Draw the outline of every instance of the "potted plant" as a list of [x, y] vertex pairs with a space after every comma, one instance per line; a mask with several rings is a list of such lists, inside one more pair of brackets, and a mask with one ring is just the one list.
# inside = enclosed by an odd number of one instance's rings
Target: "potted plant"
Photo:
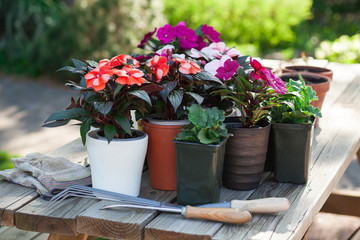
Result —
[[174, 27], [167, 25], [160, 28], [157, 33], [159, 40], [154, 39], [151, 37], [156, 31], [148, 33], [143, 39], [140, 47], [153, 46], [152, 50], [157, 52], [150, 53], [146, 56], [138, 56], [137, 59], [142, 58], [142, 65], [147, 74], [148, 81], [159, 87], [160, 91], [154, 92], [151, 95], [153, 106], [149, 111], [147, 116], [143, 119], [142, 123], [144, 131], [149, 135], [149, 144], [147, 158], [149, 168], [151, 185], [152, 187], [163, 190], [176, 190], [176, 151], [173, 141], [180, 131], [182, 126], [189, 123], [187, 116], [186, 108], [193, 103], [202, 104], [204, 97], [200, 95], [206, 84], [223, 84], [220, 80], [203, 70], [197, 62], [190, 58], [184, 58], [187, 56], [183, 53], [186, 49], [194, 47], [194, 39], [198, 38], [194, 30], [189, 29], [185, 24], [181, 23]]
[[[138, 69], [139, 65], [137, 60], [128, 55], [119, 55], [110, 60], [104, 59], [97, 63], [93, 61], [82, 62], [77, 60], [73, 60], [75, 67], [66, 66], [59, 70], [67, 70], [81, 75], [80, 85], [70, 81], [67, 85], [80, 91], [78, 100], [72, 98], [70, 106], [64, 110], [54, 113], [46, 120], [44, 125], [49, 127], [65, 125], [72, 119], [77, 120], [81, 122], [80, 130], [82, 141], [86, 142], [90, 163], [93, 187], [134, 196], [138, 196], [140, 187], [143, 165], [147, 148], [148, 137], [146, 133], [132, 129], [132, 123], [130, 114], [131, 110], [145, 111], [146, 104], [151, 105], [150, 98], [145, 90], [150, 88], [143, 77], [144, 73]], [[90, 131], [91, 126], [98, 130]]]
[[329, 78], [330, 80], [331, 81], [333, 77], [333, 72], [331, 69], [320, 67], [305, 65], [289, 65], [291, 66], [287, 66], [281, 71], [284, 73], [304, 72], [307, 72], [311, 73], [316, 74]]
[[224, 161], [225, 149], [228, 133], [224, 123], [225, 117], [225, 112], [214, 107], [203, 110], [199, 105], [194, 104], [188, 108], [189, 113], [188, 117], [191, 123], [183, 126], [182, 130], [174, 141], [176, 149], [177, 173], [177, 202], [182, 205], [196, 205], [214, 202], [219, 202], [220, 190], [222, 183], [223, 161]]
[[[262, 175], [266, 158], [270, 128], [270, 124], [263, 119], [269, 114], [269, 109], [281, 101], [281, 96], [287, 92], [286, 86], [280, 79], [275, 77], [269, 69], [263, 67], [259, 62], [254, 59], [250, 58], [250, 64], [253, 70], [246, 73], [243, 68], [230, 60], [226, 62], [225, 68], [232, 70], [222, 73], [221, 69], [216, 71], [226, 76], [227, 89], [218, 90], [216, 93], [221, 94], [223, 99], [230, 99], [234, 101], [240, 112], [240, 117], [225, 120], [229, 132], [234, 135], [228, 141], [225, 156], [223, 178], [223, 185], [229, 188], [239, 190], [246, 190], [255, 188], [259, 185]], [[234, 64], [235, 67], [230, 67]]]
[[[317, 95], [318, 99], [310, 103], [314, 106], [320, 109], [320, 112], [326, 95], [329, 90], [330, 86], [330, 79], [326, 77], [319, 75], [311, 73], [305, 72], [293, 72], [291, 73], [285, 73], [280, 75], [279, 78], [283, 80], [284, 82], [288, 82], [290, 78], [296, 80], [302, 79], [304, 80], [306, 85], [311, 86], [314, 91], [316, 92], [316, 97]], [[316, 127], [318, 123], [316, 119], [315, 124]]]
[[306, 86], [304, 81], [300, 80], [296, 81], [290, 79], [286, 85], [289, 93], [296, 93], [296, 95], [289, 95], [284, 96], [287, 105], [283, 104], [279, 104], [271, 109], [271, 129], [267, 162], [268, 161], [271, 163], [274, 170], [275, 179], [280, 182], [303, 183], [307, 182], [310, 153], [310, 146], [313, 123], [316, 117], [321, 117], [320, 110], [309, 103], [317, 99], [316, 94], [310, 86]]

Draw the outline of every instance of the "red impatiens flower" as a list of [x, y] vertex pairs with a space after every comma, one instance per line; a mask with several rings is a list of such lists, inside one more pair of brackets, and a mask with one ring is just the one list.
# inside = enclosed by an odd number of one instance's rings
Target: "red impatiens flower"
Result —
[[104, 59], [99, 62], [98, 67], [94, 69], [85, 75], [86, 82], [87, 88], [88, 88], [92, 87], [95, 91], [99, 91], [104, 89], [106, 84], [112, 76], [112, 72], [110, 66], [110, 62], [108, 59]]
[[268, 69], [262, 66], [257, 60], [250, 58], [250, 63], [254, 70], [250, 72], [250, 76], [254, 79], [266, 81], [277, 93], [284, 94], [287, 92], [287, 88], [283, 81], [279, 78], [276, 78], [272, 72]]
[[155, 55], [154, 58], [152, 58], [148, 64], [149, 68], [150, 66], [152, 71], [156, 76], [156, 81], [158, 82], [160, 81], [162, 77], [167, 75], [169, 71], [169, 66], [167, 63], [167, 58], [162, 56]]
[[179, 69], [180, 73], [187, 74], [196, 74], [203, 71], [200, 67], [199, 65], [192, 61], [185, 59], [179, 58], [175, 58], [172, 60], [180, 63], [180, 65]]
[[133, 65], [138, 68], [140, 65], [138, 61], [129, 55], [123, 54], [116, 56], [112, 58], [111, 57], [110, 63], [110, 67], [112, 68], [126, 64], [127, 64], [127, 60], [131, 60], [133, 61]]
[[128, 66], [123, 67], [125, 68], [119, 69], [114, 69], [111, 71], [119, 77], [114, 80], [120, 84], [125, 85], [132, 85], [136, 84], [140, 86], [141, 84], [145, 83], [145, 79], [143, 78], [144, 74], [143, 72], [135, 68], [130, 67]]

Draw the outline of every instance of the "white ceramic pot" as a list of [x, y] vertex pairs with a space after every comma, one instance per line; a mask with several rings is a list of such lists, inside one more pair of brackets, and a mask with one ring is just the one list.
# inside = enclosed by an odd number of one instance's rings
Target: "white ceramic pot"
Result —
[[147, 149], [148, 139], [148, 135], [144, 132], [136, 130], [132, 130], [138, 133], [141, 133], [141, 136], [136, 138], [122, 139], [113, 139], [109, 144], [105, 138], [98, 137], [97, 130], [88, 132], [86, 140], [87, 146], [87, 150], [90, 162], [92, 181], [92, 186], [96, 188], [134, 196], [139, 196], [143, 166]]

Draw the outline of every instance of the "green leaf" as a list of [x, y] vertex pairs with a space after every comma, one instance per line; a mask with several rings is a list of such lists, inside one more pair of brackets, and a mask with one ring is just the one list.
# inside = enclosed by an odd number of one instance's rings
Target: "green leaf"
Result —
[[206, 71], [203, 71], [199, 73], [195, 76], [201, 80], [208, 81], [212, 81], [218, 83], [222, 85], [224, 85], [222, 81], [221, 80], [210, 73]]
[[207, 126], [208, 118], [206, 112], [204, 112], [200, 106], [195, 104], [192, 104], [188, 109], [189, 113], [188, 118], [197, 128], [204, 128]]
[[115, 118], [114, 119], [117, 124], [119, 124], [122, 129], [127, 133], [131, 135], [131, 125], [128, 119], [123, 115], [117, 115], [113, 117]]
[[87, 65], [81, 61], [80, 61], [76, 59], [72, 59], [72, 61], [74, 65], [77, 69], [84, 70], [88, 69], [87, 68]]
[[57, 70], [57, 72], [60, 71], [69, 71], [73, 73], [78, 73], [83, 74], [86, 72], [84, 71], [70, 66], [67, 66], [63, 67]]
[[213, 126], [218, 125], [219, 122], [223, 122], [225, 119], [225, 112], [215, 107], [211, 108], [209, 108], [205, 111], [208, 117], [208, 124], [209, 126]]
[[89, 131], [91, 126], [91, 121], [92, 123], [93, 118], [89, 118], [89, 119], [81, 124], [80, 128], [80, 132], [83, 145], [85, 145], [86, 139], [86, 135]]
[[184, 92], [187, 94], [191, 96], [196, 100], [199, 105], [201, 105], [204, 99], [203, 97], [198, 94], [191, 92]]
[[164, 101], [166, 101], [171, 91], [173, 91], [173, 90], [177, 85], [177, 81], [171, 81], [162, 85], [164, 89], [159, 92]]
[[129, 94], [137, 97], [144, 100], [151, 106], [152, 106], [152, 105], [149, 95], [143, 90], [137, 90], [129, 92]]
[[91, 67], [95, 68], [99, 65], [98, 64], [96, 61], [90, 60], [86, 60], [86, 61]]
[[175, 112], [176, 112], [182, 101], [183, 97], [183, 91], [181, 90], [175, 90], [171, 92], [170, 93], [168, 97], [168, 99], [173, 107]]
[[115, 90], [114, 91], [114, 96], [116, 96], [120, 91], [124, 85], [118, 84], [117, 85], [117, 86]]
[[54, 121], [46, 123], [43, 124], [42, 127], [57, 127], [66, 125], [71, 120], [56, 120], [58, 121]]
[[65, 82], [65, 86], [69, 86], [71, 89], [76, 90], [80, 90], [84, 89], [83, 87], [78, 85], [78, 84], [74, 82], [69, 80], [66, 84]]
[[107, 115], [111, 110], [113, 106], [113, 102], [94, 102], [94, 106], [95, 110], [96, 110], [104, 115]]
[[78, 119], [83, 116], [90, 116], [91, 114], [85, 110], [81, 108], [72, 108], [70, 109], [62, 110], [54, 113], [49, 116], [49, 118], [45, 120], [45, 123], [53, 121], [62, 120]]
[[217, 138], [211, 130], [207, 128], [203, 129], [201, 129], [198, 134], [198, 139], [199, 139], [201, 143], [206, 144], [210, 144], [215, 143], [217, 142]]
[[116, 134], [116, 129], [113, 125], [109, 124], [106, 124], [104, 127], [104, 133], [106, 138], [108, 142], [109, 144], [110, 142], [114, 137]]
[[80, 84], [83, 88], [87, 88], [86, 79], [83, 77], [82, 76], [80, 83]]

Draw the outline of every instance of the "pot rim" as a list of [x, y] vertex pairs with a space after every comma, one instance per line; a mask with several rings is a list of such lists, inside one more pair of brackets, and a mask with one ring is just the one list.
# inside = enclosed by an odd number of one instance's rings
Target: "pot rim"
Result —
[[154, 115], [150, 115], [146, 117], [145, 118], [145, 119], [148, 123], [158, 125], [170, 126], [173, 125], [184, 125], [189, 123], [191, 122], [187, 119], [172, 120], [168, 120], [157, 119], [153, 118], [157, 116]]
[[174, 143], [178, 143], [188, 145], [192, 145], [202, 147], [206, 147], [217, 148], [226, 142], [230, 136], [227, 136], [227, 137], [223, 139], [220, 143], [216, 144], [206, 144], [191, 142], [175, 140], [173, 140]]
[[[112, 142], [124, 142], [135, 141], [143, 139], [147, 137], [147, 136], [146, 132], [135, 129], [131, 129], [132, 132], [136, 132], [141, 134], [142, 135], [137, 137], [131, 138], [115, 138], [110, 141]], [[100, 136], [97, 134], [100, 130], [91, 130], [93, 131], [89, 131], [87, 134], [88, 137], [91, 138], [95, 140], [103, 141], [107, 141], [108, 140], [104, 137]]]
[[314, 66], [308, 65], [287, 65], [289, 66], [285, 66], [284, 69], [300, 72], [302, 72], [301, 70], [297, 70], [297, 68], [312, 69], [316, 69], [320, 71], [318, 72], [309, 72], [312, 73], [330, 73], [334, 72], [330, 69], [323, 67]]
[[304, 77], [307, 77], [317, 79], [321, 79], [325, 80], [321, 82], [316, 82], [306, 83], [306, 85], [326, 85], [330, 86], [330, 78], [318, 74], [307, 72], [291, 72], [287, 73], [282, 73], [277, 77], [284, 81], [281, 77], [291, 77], [293, 76], [297, 78], [297, 77], [299, 74]]

